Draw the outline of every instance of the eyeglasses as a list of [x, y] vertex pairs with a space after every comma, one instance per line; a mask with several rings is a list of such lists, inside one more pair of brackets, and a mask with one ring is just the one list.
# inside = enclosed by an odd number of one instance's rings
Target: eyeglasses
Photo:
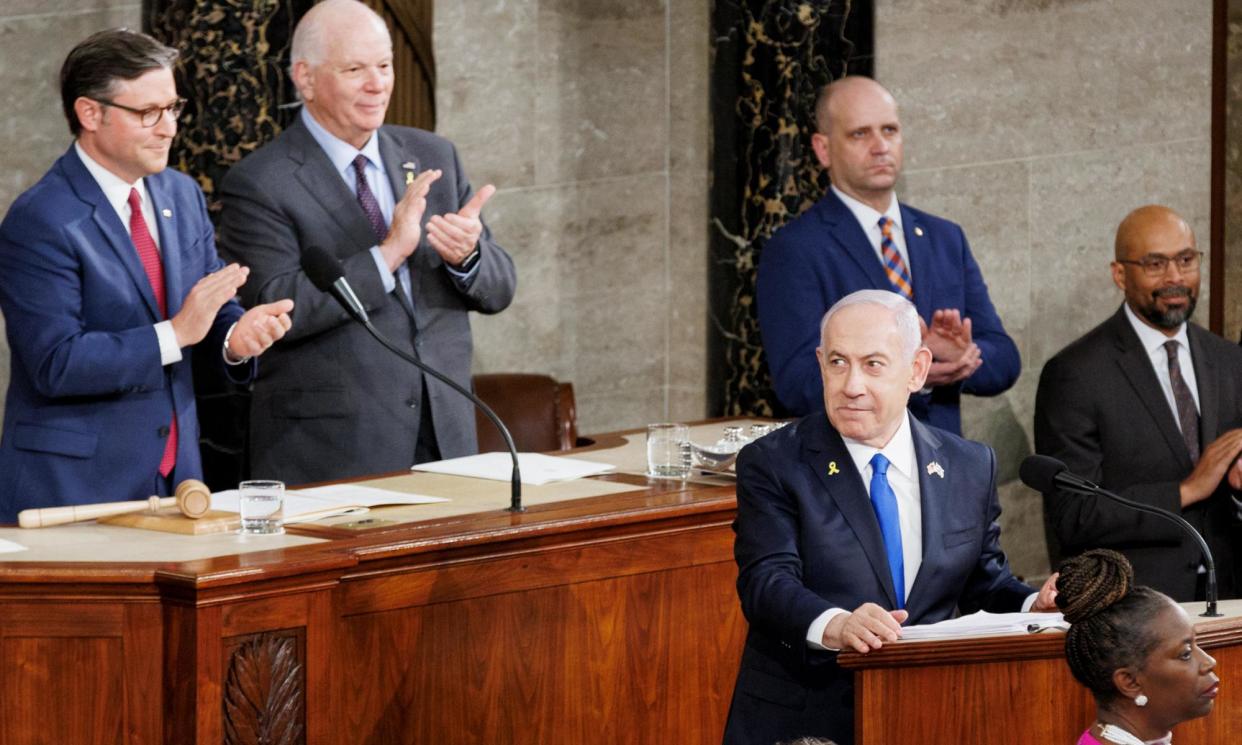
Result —
[[177, 120], [187, 103], [186, 99], [180, 98], [166, 106], [154, 106], [142, 109], [135, 108], [104, 99], [94, 99], [99, 103], [133, 113], [139, 116], [141, 125], [146, 128], [154, 127], [159, 123], [163, 115], [167, 113], [173, 121]]
[[1118, 259], [1119, 263], [1135, 265], [1141, 267], [1148, 277], [1159, 277], [1165, 274], [1170, 264], [1175, 264], [1180, 273], [1185, 273], [1198, 271], [1203, 255], [1202, 251], [1188, 249], [1171, 257], [1158, 254], [1150, 254], [1138, 260]]

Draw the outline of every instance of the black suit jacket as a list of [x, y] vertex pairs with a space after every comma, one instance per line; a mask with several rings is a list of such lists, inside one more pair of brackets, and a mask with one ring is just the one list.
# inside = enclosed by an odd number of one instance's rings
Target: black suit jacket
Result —
[[[370, 249], [378, 240], [352, 192], [300, 119], [275, 140], [232, 167], [220, 187], [224, 205], [219, 237], [222, 253], [252, 269], [241, 296], [247, 305], [288, 297], [295, 301], [292, 330], [264, 356], [264, 365], [254, 386], [251, 409], [251, 471], [257, 476], [301, 483], [398, 470], [412, 465], [418, 439], [424, 378], [417, 370], [376, 343], [334, 300], [313, 287], [302, 268], [302, 248], [317, 244], [342, 261], [342, 269], [378, 329], [390, 339], [463, 386], [470, 387], [472, 348], [468, 311], [494, 313], [506, 308], [513, 296], [517, 279], [512, 261], [484, 227], [476, 273], [466, 282], [452, 275], [424, 238], [407, 262], [411, 274], [413, 318], [393, 293], [386, 293]], [[380, 155], [397, 200], [405, 191], [402, 163], [415, 162], [419, 171], [440, 168], [444, 174], [431, 186], [424, 217], [458, 211], [473, 195], [452, 143], [431, 133], [411, 128], [387, 126], [378, 131]], [[474, 413], [469, 401], [438, 381], [427, 380], [431, 417], [442, 457], [450, 458], [476, 452]]]
[[[1180, 514], [1203, 534], [1215, 556], [1222, 598], [1236, 594], [1233, 542], [1238, 536], [1227, 483], [1207, 500], [1181, 510], [1179, 484], [1193, 469], [1188, 450], [1150, 362], [1122, 309], [1051, 359], [1041, 372], [1035, 410], [1036, 451], [1062, 460], [1073, 472], [1123, 496]], [[1200, 550], [1172, 523], [1102, 499], [1057, 491], [1044, 495], [1046, 525], [1053, 562], [1091, 548], [1108, 547], [1124, 553], [1133, 564], [1138, 582], [1155, 588], [1181, 602], [1194, 599]], [[1187, 333], [1199, 393], [1201, 445], [1205, 447], [1226, 431], [1242, 425], [1242, 349], [1191, 323]]]
[[[866, 488], [841, 438], [821, 410], [744, 448], [739, 456], [735, 557], [739, 566], [738, 593], [750, 626], [724, 737], [729, 745], [767, 744], [804, 735], [829, 737], [844, 745], [853, 739], [853, 675], [837, 666], [834, 653], [809, 649], [805, 636], [812, 621], [831, 607], [851, 610], [868, 601], [893, 609], [895, 596], [882, 538]], [[906, 605], [912, 624], [946, 620], [958, 610], [1017, 611], [1034, 590], [1013, 577], [1000, 547], [994, 454], [989, 448], [926, 425], [910, 417], [920, 480], [923, 556]], [[926, 467], [933, 462], [941, 466], [943, 477], [930, 474]]]

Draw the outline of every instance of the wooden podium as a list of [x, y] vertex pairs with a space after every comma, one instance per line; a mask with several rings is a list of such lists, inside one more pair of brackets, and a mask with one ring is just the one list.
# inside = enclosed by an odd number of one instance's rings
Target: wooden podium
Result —
[[[996, 743], [1072, 745], [1095, 717], [1094, 699], [1071, 675], [1063, 656], [1064, 636], [1061, 632], [1043, 632], [1034, 635], [982, 637], [969, 639], [895, 643], [870, 654], [842, 653], [839, 664], [855, 671], [856, 745], [885, 745], [912, 741], [923, 745], [960, 745], [968, 743]], [[1196, 626], [1200, 645], [1218, 660], [1217, 674], [1221, 677], [1220, 694], [1212, 715], [1178, 726], [1173, 742], [1201, 745], [1236, 743], [1242, 730], [1242, 685], [1232, 674], [1242, 668], [1242, 601], [1225, 601], [1220, 604], [1224, 619], [1202, 619], [1203, 603], [1183, 604]]]
[[[17, 561], [0, 554], [0, 745], [36, 743], [163, 745], [256, 743], [265, 729], [274, 743], [385, 745], [620, 742], [716, 745], [720, 740], [746, 629], [735, 593], [732, 551], [735, 498], [732, 484], [653, 481], [631, 472], [599, 477], [620, 493], [534, 505], [521, 515], [506, 512], [507, 498], [476, 514], [360, 529], [325, 526], [290, 527], [307, 545], [188, 561]], [[32, 533], [5, 530], [3, 537], [18, 541]], [[149, 541], [139, 530], [117, 540]]]

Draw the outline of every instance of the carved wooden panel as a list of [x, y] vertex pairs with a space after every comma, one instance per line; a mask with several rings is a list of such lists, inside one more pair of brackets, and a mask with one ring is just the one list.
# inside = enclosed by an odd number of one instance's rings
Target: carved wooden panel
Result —
[[300, 745], [305, 743], [305, 685], [304, 642], [299, 631], [265, 633], [238, 638], [226, 650], [228, 662], [223, 697], [224, 721], [224, 742], [228, 745]]

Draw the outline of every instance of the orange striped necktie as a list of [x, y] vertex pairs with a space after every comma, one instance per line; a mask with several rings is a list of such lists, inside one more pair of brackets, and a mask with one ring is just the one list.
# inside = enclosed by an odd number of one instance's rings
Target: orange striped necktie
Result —
[[879, 225], [882, 235], [881, 248], [884, 270], [893, 290], [912, 302], [914, 298], [914, 293], [909, 273], [894, 242], [892, 232], [892, 221], [884, 215], [879, 218]]

